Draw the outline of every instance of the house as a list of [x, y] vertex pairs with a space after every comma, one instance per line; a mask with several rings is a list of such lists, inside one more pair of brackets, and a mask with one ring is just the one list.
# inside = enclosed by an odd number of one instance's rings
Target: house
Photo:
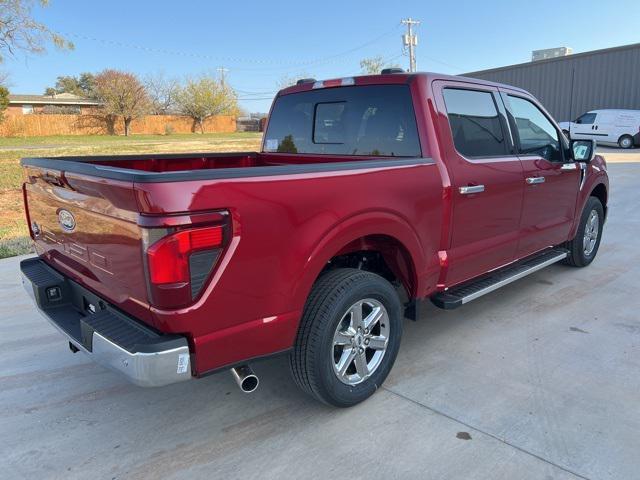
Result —
[[47, 114], [88, 114], [94, 109], [101, 106], [101, 102], [69, 93], [63, 93], [52, 95], [25, 95], [13, 94], [9, 95], [9, 104], [6, 113], [10, 115]]

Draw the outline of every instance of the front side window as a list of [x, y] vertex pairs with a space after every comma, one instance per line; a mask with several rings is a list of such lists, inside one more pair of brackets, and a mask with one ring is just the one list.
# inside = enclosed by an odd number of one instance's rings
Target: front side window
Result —
[[561, 146], [557, 130], [548, 118], [543, 114], [541, 110], [530, 101], [520, 97], [509, 95], [509, 101], [516, 126], [520, 144], [519, 153], [525, 155], [538, 155], [550, 161], [562, 161], [562, 157]]
[[501, 156], [506, 155], [508, 151], [497, 108], [492, 93], [484, 91], [469, 90], [463, 89], [445, 88], [444, 97], [450, 126], [456, 150], [463, 155], [470, 158], [479, 157]]
[[408, 85], [377, 85], [373, 86], [354, 86], [320, 89], [284, 95], [277, 99], [270, 117], [265, 138], [264, 151], [269, 152], [309, 154], [325, 154], [365, 156], [421, 157], [421, 151], [412, 100]]
[[583, 124], [590, 125], [594, 123], [596, 117], [596, 113], [586, 113], [582, 115], [574, 122], [577, 124]]

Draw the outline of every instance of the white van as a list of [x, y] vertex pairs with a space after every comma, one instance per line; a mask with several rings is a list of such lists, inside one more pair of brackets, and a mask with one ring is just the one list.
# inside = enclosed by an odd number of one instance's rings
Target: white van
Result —
[[560, 122], [559, 124], [565, 134], [572, 139], [594, 139], [600, 144], [613, 144], [625, 148], [632, 148], [640, 145], [640, 110], [605, 109], [607, 110], [593, 110], [585, 113], [572, 122]]

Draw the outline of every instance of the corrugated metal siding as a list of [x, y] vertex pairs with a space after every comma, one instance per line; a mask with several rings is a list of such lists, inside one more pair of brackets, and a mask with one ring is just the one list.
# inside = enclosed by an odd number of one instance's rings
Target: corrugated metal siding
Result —
[[538, 98], [555, 118], [560, 121], [575, 119], [579, 115], [589, 110], [609, 108], [640, 109], [640, 44], [572, 55], [555, 59], [463, 74], [472, 77], [517, 86], [530, 92]]

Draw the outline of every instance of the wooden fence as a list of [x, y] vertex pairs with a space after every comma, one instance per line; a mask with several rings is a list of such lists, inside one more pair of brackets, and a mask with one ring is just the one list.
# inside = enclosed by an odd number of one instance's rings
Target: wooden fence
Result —
[[[105, 119], [95, 115], [33, 114], [29, 115], [6, 115], [4, 119], [0, 124], [0, 136], [17, 137], [63, 135], [91, 135], [124, 134], [124, 127], [120, 118], [111, 126]], [[193, 120], [187, 117], [171, 115], [150, 115], [134, 120], [131, 125], [131, 134], [164, 134], [200, 132], [199, 126], [194, 125]], [[236, 132], [236, 119], [232, 116], [216, 116], [208, 119], [203, 126], [206, 133], [229, 132]]]

